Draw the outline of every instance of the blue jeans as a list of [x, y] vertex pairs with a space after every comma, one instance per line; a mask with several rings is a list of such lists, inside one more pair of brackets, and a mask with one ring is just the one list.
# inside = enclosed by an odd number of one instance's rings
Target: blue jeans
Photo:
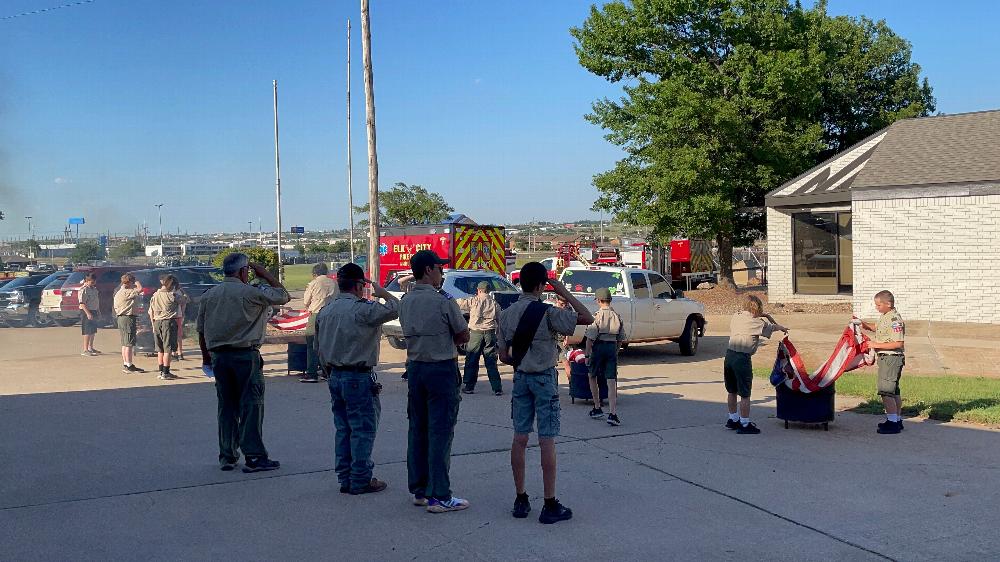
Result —
[[407, 361], [408, 395], [407, 412], [409, 423], [407, 460], [409, 492], [418, 496], [447, 500], [452, 497], [449, 476], [451, 449], [461, 398], [459, 392], [459, 375], [456, 360], [435, 362]]
[[373, 380], [370, 372], [345, 371], [333, 369], [330, 374], [328, 384], [331, 396], [333, 417], [336, 430], [335, 439], [336, 470], [341, 487], [347, 487], [355, 491], [360, 490], [371, 482], [374, 464], [371, 459], [381, 409], [379, 397], [372, 393]]

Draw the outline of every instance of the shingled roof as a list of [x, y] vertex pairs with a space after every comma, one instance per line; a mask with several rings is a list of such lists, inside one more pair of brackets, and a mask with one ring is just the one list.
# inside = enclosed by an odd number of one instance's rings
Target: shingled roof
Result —
[[846, 202], [856, 199], [867, 199], [1000, 193], [1000, 110], [900, 120], [770, 192], [766, 197], [767, 206], [791, 206]]

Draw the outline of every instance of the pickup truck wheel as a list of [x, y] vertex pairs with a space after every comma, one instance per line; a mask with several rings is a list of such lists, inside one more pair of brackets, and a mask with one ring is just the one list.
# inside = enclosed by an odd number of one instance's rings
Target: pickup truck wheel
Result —
[[693, 318], [688, 318], [684, 331], [679, 341], [681, 353], [687, 356], [691, 356], [696, 355], [699, 341], [699, 329], [697, 321]]
[[387, 336], [387, 339], [391, 347], [395, 349], [402, 350], [406, 349], [405, 341], [401, 338], [394, 336]]

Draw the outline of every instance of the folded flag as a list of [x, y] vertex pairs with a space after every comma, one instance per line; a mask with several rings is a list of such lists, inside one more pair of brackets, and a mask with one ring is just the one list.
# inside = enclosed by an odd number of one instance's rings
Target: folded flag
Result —
[[860, 323], [854, 320], [845, 329], [832, 354], [822, 365], [811, 374], [806, 371], [804, 364], [796, 348], [786, 336], [779, 342], [776, 359], [770, 379], [773, 385], [784, 384], [791, 389], [806, 393], [815, 392], [830, 385], [845, 372], [875, 364], [875, 352], [869, 349], [869, 339], [861, 330]]
[[269, 324], [281, 331], [292, 331], [306, 328], [310, 314], [309, 310], [288, 310], [275, 315], [268, 320]]

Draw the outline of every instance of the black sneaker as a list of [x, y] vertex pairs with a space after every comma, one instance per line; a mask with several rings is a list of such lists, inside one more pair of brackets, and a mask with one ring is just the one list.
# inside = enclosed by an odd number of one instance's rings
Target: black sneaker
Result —
[[132, 372], [128, 365], [123, 365], [122, 372], [126, 374], [131, 374]]
[[589, 413], [590, 418], [597, 420], [603, 419], [605, 414], [601, 408], [593, 408]]
[[762, 431], [752, 422], [748, 422], [748, 424], [744, 426], [742, 424], [737, 430], [737, 434], [758, 434]]
[[158, 379], [161, 380], [175, 380], [179, 378], [179, 377], [168, 370], [164, 370], [159, 374]]
[[462, 393], [467, 394], [474, 394], [474, 390], [473, 387], [465, 386], [464, 385], [462, 389], [461, 390]]
[[899, 434], [902, 430], [900, 426], [900, 422], [893, 422], [886, 420], [888, 421], [878, 424], [877, 433], [882, 434]]
[[250, 473], [254, 472], [275, 470], [280, 468], [280, 462], [270, 459], [266, 458], [246, 459], [245, 465], [242, 470], [245, 473]]
[[220, 469], [223, 471], [232, 471], [236, 468], [238, 461], [233, 461], [231, 462], [227, 461], [220, 464]]
[[607, 418], [607, 422], [609, 425], [616, 426], [620, 426], [621, 422], [619, 418], [616, 414], [609, 414]]
[[341, 494], [349, 494], [350, 490], [349, 485], [341, 484], [339, 490]]
[[531, 510], [529, 499], [527, 493], [522, 496], [520, 495], [516, 496], [513, 508], [511, 512], [514, 518], [526, 518]]
[[144, 369], [140, 368], [133, 364], [128, 366], [129, 371], [135, 373], [143, 373], [147, 372]]
[[408, 379], [408, 375], [405, 371], [401, 376], [400, 379], [403, 381], [407, 381]]
[[306, 375], [299, 378], [299, 382], [302, 383], [316, 383], [320, 382], [319, 379], [318, 375], [316, 376], [310, 376]]
[[348, 492], [352, 495], [359, 495], [379, 492], [385, 490], [388, 484], [373, 477], [368, 484], [361, 488], [356, 490], [351, 490]]
[[572, 517], [572, 511], [564, 506], [556, 500], [555, 500], [551, 506], [547, 504], [543, 507], [539, 517], [539, 522], [543, 524], [551, 524], [571, 519]]
[[738, 430], [741, 426], [740, 422], [737, 420], [728, 419], [726, 422], [725, 427], [730, 430]]

